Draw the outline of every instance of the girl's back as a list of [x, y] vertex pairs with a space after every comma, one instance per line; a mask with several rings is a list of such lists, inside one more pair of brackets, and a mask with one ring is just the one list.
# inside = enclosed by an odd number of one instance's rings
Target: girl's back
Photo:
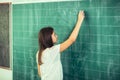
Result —
[[[40, 66], [41, 72], [41, 76], [42, 80], [63, 80], [63, 76], [62, 65], [60, 59], [60, 45], [56, 45], [50, 48], [46, 48], [42, 53], [42, 60], [43, 64]], [[37, 51], [36, 58], [37, 64], [38, 62], [38, 53]]]

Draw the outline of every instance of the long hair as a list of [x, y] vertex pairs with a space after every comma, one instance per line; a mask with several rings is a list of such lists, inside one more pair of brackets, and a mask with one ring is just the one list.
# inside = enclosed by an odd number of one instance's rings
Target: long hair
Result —
[[42, 55], [43, 50], [45, 50], [45, 49], [53, 46], [52, 36], [51, 38], [51, 36], [54, 30], [52, 27], [44, 27], [46, 28], [42, 28], [39, 32], [38, 36], [39, 48], [38, 61], [39, 65], [43, 64], [42, 61], [41, 57]]

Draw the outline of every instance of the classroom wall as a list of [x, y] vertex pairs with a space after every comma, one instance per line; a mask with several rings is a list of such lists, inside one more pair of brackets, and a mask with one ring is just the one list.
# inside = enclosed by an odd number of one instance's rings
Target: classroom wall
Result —
[[61, 58], [63, 66], [64, 78], [64, 80], [119, 80], [120, 78], [120, 25], [120, 1], [118, 0], [89, 0], [85, 0], [83, 1], [57, 2], [45, 3], [41, 3], [19, 4], [14, 4], [13, 7], [13, 80], [39, 80], [39, 78], [37, 74], [37, 69], [35, 57], [36, 53], [38, 49], [38, 41], [37, 39], [39, 30], [43, 27], [50, 25], [54, 28], [58, 36], [58, 43], [60, 43], [64, 41], [69, 35], [75, 25], [77, 17], [79, 10], [85, 10], [85, 19], [83, 23], [76, 42], [70, 47], [65, 51], [62, 53]]
[[8, 2], [12, 2], [14, 4], [18, 4], [31, 3], [44, 2], [52, 2], [65, 1], [79, 1], [77, 0], [28, 0], [30, 1], [26, 0], [0, 0], [0, 3], [5, 2], [3, 3]]
[[0, 68], [0, 80], [13, 80], [12, 77], [12, 70], [4, 69]]
[[13, 1], [11, 0], [0, 0], [0, 3], [11, 2]]

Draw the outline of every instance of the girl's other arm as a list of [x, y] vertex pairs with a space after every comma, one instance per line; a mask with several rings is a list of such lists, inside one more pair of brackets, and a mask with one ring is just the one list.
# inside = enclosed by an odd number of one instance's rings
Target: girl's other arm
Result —
[[37, 63], [38, 69], [38, 74], [41, 78], [40, 68], [40, 65], [38, 64]]

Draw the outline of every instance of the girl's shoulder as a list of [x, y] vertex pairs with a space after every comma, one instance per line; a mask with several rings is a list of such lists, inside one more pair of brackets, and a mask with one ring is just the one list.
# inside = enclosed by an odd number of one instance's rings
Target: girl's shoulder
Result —
[[55, 45], [50, 48], [48, 48], [54, 50], [55, 49], [59, 49], [60, 48], [60, 44], [56, 44], [58, 45]]
[[59, 53], [60, 51], [60, 44], [56, 44], [58, 45], [55, 45], [49, 48], [46, 48], [43, 52], [44, 55], [51, 55], [51, 53]]

